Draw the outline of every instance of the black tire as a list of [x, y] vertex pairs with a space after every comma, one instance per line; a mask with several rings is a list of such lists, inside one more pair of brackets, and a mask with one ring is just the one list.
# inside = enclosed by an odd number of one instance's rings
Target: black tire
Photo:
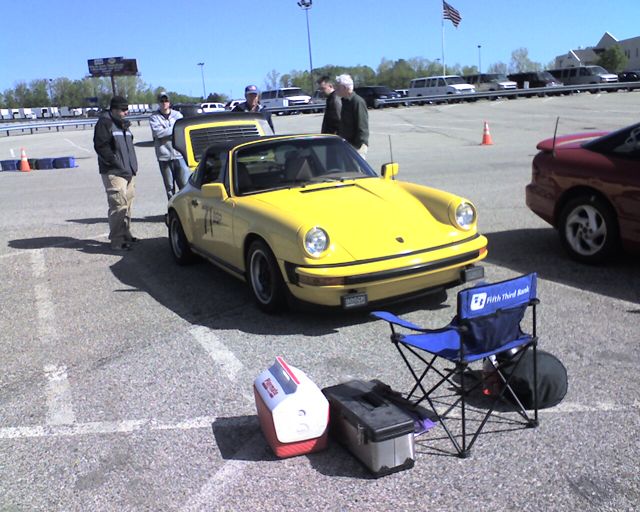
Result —
[[190, 248], [178, 215], [174, 210], [170, 210], [168, 217], [169, 242], [172, 253], [175, 260], [179, 265], [186, 265], [191, 263], [195, 260], [195, 256]]
[[599, 263], [610, 257], [618, 247], [619, 239], [618, 225], [615, 213], [609, 204], [594, 194], [577, 197], [569, 201], [563, 208], [560, 214], [558, 225], [559, 234], [563, 246], [570, 256], [577, 261], [590, 264]]
[[257, 240], [252, 242], [249, 248], [246, 259], [246, 271], [247, 279], [250, 289], [258, 307], [263, 311], [270, 314], [277, 313], [285, 309], [286, 303], [286, 293], [285, 284], [275, 258], [272, 252], [265, 242], [261, 240]]

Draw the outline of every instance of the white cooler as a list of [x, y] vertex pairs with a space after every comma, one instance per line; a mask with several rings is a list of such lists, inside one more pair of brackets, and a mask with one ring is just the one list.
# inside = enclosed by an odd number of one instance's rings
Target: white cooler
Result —
[[272, 366], [263, 372], [255, 379], [253, 388], [258, 416], [263, 433], [276, 456], [284, 458], [322, 450], [327, 446], [329, 415], [329, 404], [322, 392], [306, 375], [303, 371], [288, 365], [279, 355]]

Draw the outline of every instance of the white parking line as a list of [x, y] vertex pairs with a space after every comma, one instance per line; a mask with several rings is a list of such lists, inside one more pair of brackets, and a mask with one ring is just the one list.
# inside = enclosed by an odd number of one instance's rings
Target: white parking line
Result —
[[44, 344], [52, 345], [58, 337], [55, 318], [55, 310], [50, 288], [46, 279], [47, 268], [43, 249], [30, 251], [30, 256], [33, 276], [35, 281], [34, 289], [35, 299], [35, 305], [37, 316], [37, 326], [39, 337]]
[[212, 475], [201, 487], [198, 493], [190, 498], [183, 506], [181, 510], [186, 511], [192, 511], [201, 510], [206, 511], [215, 509], [215, 504], [219, 502], [221, 497], [225, 495], [229, 483], [236, 483], [241, 480], [241, 474], [248, 465], [251, 464], [252, 456], [264, 449], [265, 441], [261, 433], [257, 433], [248, 439], [234, 455], [234, 459], [226, 461], [219, 470]]
[[76, 423], [68, 425], [59, 425], [12, 427], [0, 428], [0, 439], [48, 438], [54, 437], [121, 433], [125, 434], [138, 431], [145, 432], [171, 430], [186, 430], [208, 428], [216, 421], [216, 416], [202, 416], [173, 423], [159, 423], [154, 419], [130, 420], [99, 422]]
[[222, 370], [231, 381], [235, 380], [240, 371], [243, 369], [243, 365], [235, 356], [224, 344], [212, 330], [204, 326], [195, 326], [189, 330], [190, 333], [216, 363], [221, 366]]
[[47, 380], [47, 405], [48, 407], [47, 420], [48, 425], [68, 425], [75, 422], [75, 415], [73, 410], [71, 392], [67, 372], [65, 366], [46, 365], [44, 369]]
[[92, 151], [91, 150], [78, 145], [69, 139], [65, 138], [64, 140], [74, 147], [78, 148], [80, 150], [84, 151], [88, 153], [92, 153]]

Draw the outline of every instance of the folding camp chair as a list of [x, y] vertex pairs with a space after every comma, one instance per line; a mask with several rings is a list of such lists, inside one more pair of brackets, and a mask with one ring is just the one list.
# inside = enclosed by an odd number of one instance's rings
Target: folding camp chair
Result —
[[[371, 312], [373, 316], [389, 322], [391, 329], [391, 339], [407, 366], [415, 382], [407, 397], [414, 405], [427, 401], [453, 444], [459, 457], [464, 458], [468, 456], [473, 445], [500, 401], [522, 417], [517, 423], [531, 428], [538, 426], [536, 306], [539, 302], [536, 296], [536, 273], [530, 274], [493, 284], [483, 284], [460, 291], [457, 297], [457, 315], [446, 327], [438, 329], [426, 329], [384, 311]], [[510, 386], [510, 380], [525, 353], [530, 347], [533, 352], [534, 395], [533, 418], [529, 415]], [[469, 400], [474, 397], [481, 397], [481, 402], [489, 401], [487, 410], [480, 413], [480, 424], [475, 432], [467, 433], [470, 413]], [[481, 389], [483, 381], [472, 376], [471, 363], [482, 363], [491, 370], [491, 374], [498, 384], [499, 390]], [[521, 328], [525, 313], [531, 305], [532, 334], [524, 333]], [[455, 421], [460, 421], [461, 443], [457, 440], [452, 429]], [[449, 384], [453, 392], [449, 401], [443, 400], [444, 393], [449, 390], [443, 384]], [[446, 364], [454, 364], [453, 368], [443, 368], [440, 359]], [[435, 384], [428, 388], [427, 381], [435, 377]], [[400, 330], [409, 330], [413, 333], [402, 334]], [[453, 413], [459, 408], [459, 416]]]

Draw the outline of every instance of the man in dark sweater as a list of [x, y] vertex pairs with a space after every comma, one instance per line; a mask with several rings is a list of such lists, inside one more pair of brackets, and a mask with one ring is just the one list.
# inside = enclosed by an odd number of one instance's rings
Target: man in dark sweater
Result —
[[128, 111], [128, 104], [127, 99], [121, 96], [114, 96], [110, 103], [110, 110], [102, 114], [96, 124], [94, 132], [94, 148], [98, 156], [98, 167], [108, 199], [108, 218], [110, 230], [109, 236], [112, 250], [122, 251], [131, 250], [131, 243], [138, 240], [130, 232], [131, 208], [135, 193], [135, 178], [138, 168], [137, 160], [133, 143], [133, 135], [129, 129], [130, 123], [125, 117]]
[[317, 82], [320, 88], [326, 97], [326, 101], [323, 120], [322, 122], [321, 133], [326, 134], [338, 134], [339, 130], [342, 105], [342, 100], [335, 90], [334, 85], [330, 78], [327, 76], [323, 76]]
[[336, 92], [342, 99], [341, 119], [338, 134], [350, 143], [358, 152], [364, 158], [366, 158], [369, 140], [368, 112], [365, 100], [353, 91], [354, 84], [351, 76], [347, 74], [343, 74], [336, 77]]

